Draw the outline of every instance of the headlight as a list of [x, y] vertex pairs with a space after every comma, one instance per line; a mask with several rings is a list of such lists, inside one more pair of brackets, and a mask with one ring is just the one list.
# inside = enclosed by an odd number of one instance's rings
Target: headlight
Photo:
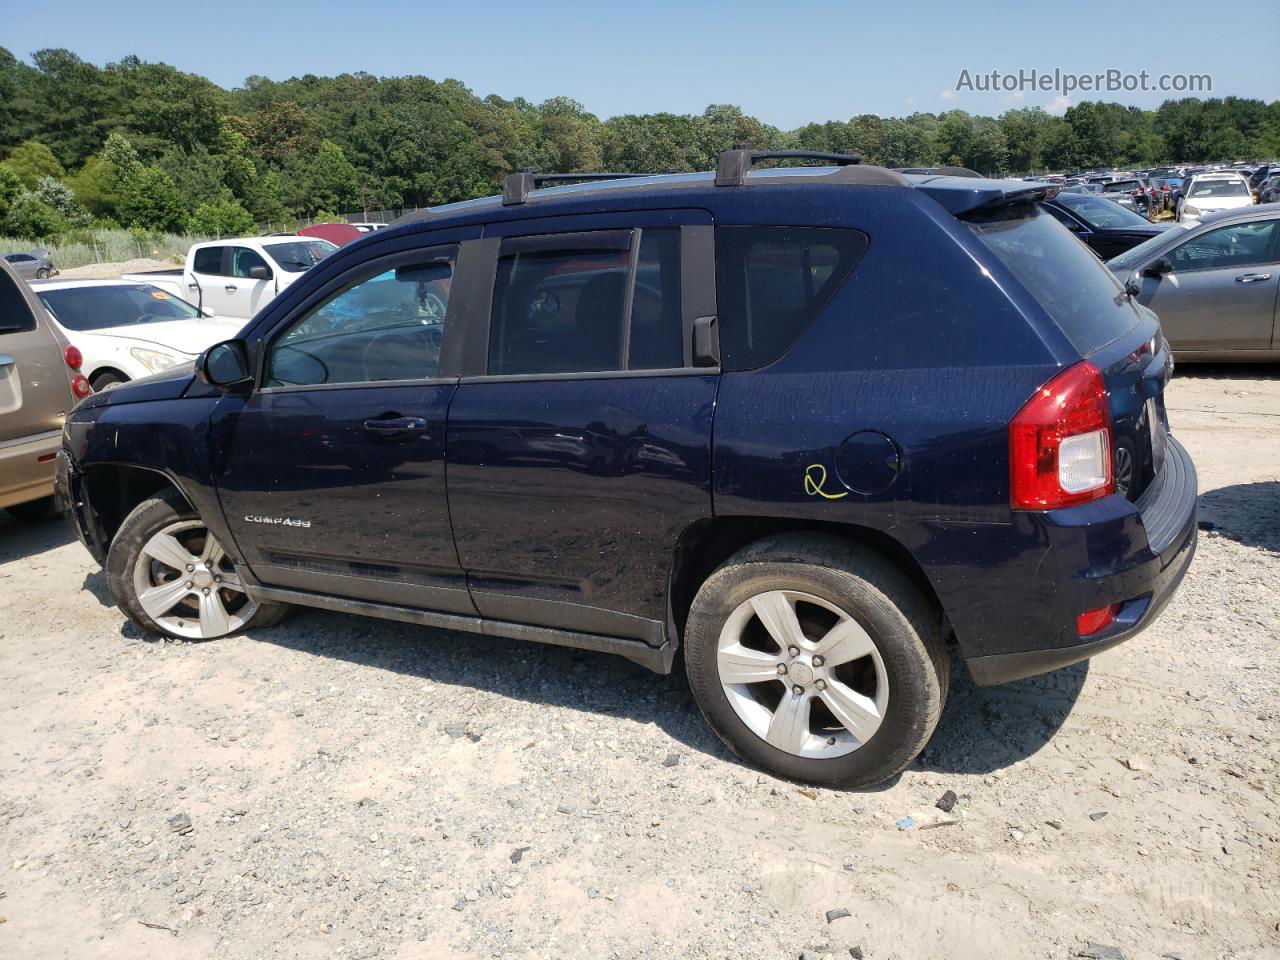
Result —
[[143, 348], [131, 348], [130, 354], [149, 371], [153, 373], [159, 372], [181, 363], [181, 359], [169, 354]]

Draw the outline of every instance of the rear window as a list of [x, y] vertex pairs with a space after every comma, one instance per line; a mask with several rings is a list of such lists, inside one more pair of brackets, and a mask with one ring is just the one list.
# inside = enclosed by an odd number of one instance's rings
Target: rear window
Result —
[[196, 250], [194, 255], [192, 268], [194, 272], [207, 275], [219, 275], [223, 272], [221, 264], [224, 247], [209, 247]]
[[967, 226], [1001, 261], [1055, 321], [1081, 355], [1087, 355], [1112, 342], [1136, 326], [1139, 318], [1119, 281], [1102, 262], [1053, 218], [1031, 206], [1017, 204], [967, 221]]
[[0, 335], [31, 331], [35, 326], [34, 317], [23, 294], [8, 273], [0, 272]]
[[1193, 184], [1188, 195], [1189, 199], [1201, 199], [1219, 197], [1244, 197], [1250, 195], [1245, 180], [1237, 178], [1219, 180], [1202, 180]]
[[716, 233], [716, 271], [722, 369], [748, 371], [780, 358], [795, 342], [835, 293], [869, 244], [867, 236], [859, 231], [846, 229], [771, 226], [765, 227], [719, 227]]

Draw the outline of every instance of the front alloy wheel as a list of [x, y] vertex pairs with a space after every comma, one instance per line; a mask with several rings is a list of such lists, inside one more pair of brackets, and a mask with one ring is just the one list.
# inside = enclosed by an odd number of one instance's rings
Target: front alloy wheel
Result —
[[183, 520], [171, 524], [157, 532], [145, 543], [134, 564], [133, 581], [138, 603], [151, 619], [168, 633], [193, 639], [212, 639], [241, 629], [256, 613], [259, 604], [248, 597], [238, 576], [221, 546], [200, 520]]

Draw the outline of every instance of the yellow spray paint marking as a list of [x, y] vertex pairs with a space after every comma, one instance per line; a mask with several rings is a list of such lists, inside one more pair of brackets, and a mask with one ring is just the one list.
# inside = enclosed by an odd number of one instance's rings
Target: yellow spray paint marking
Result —
[[827, 479], [827, 469], [821, 464], [813, 464], [806, 467], [804, 479], [804, 491], [811, 496], [816, 495], [831, 500], [836, 500], [848, 496], [847, 492], [835, 494], [829, 493], [822, 489]]

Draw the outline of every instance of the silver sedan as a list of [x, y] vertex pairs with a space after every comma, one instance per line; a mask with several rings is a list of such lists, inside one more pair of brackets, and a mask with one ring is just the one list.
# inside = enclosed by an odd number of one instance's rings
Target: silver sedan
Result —
[[25, 280], [44, 279], [54, 276], [58, 273], [52, 261], [46, 253], [35, 251], [21, 253], [11, 253], [3, 255], [3, 259], [12, 267], [17, 274]]

